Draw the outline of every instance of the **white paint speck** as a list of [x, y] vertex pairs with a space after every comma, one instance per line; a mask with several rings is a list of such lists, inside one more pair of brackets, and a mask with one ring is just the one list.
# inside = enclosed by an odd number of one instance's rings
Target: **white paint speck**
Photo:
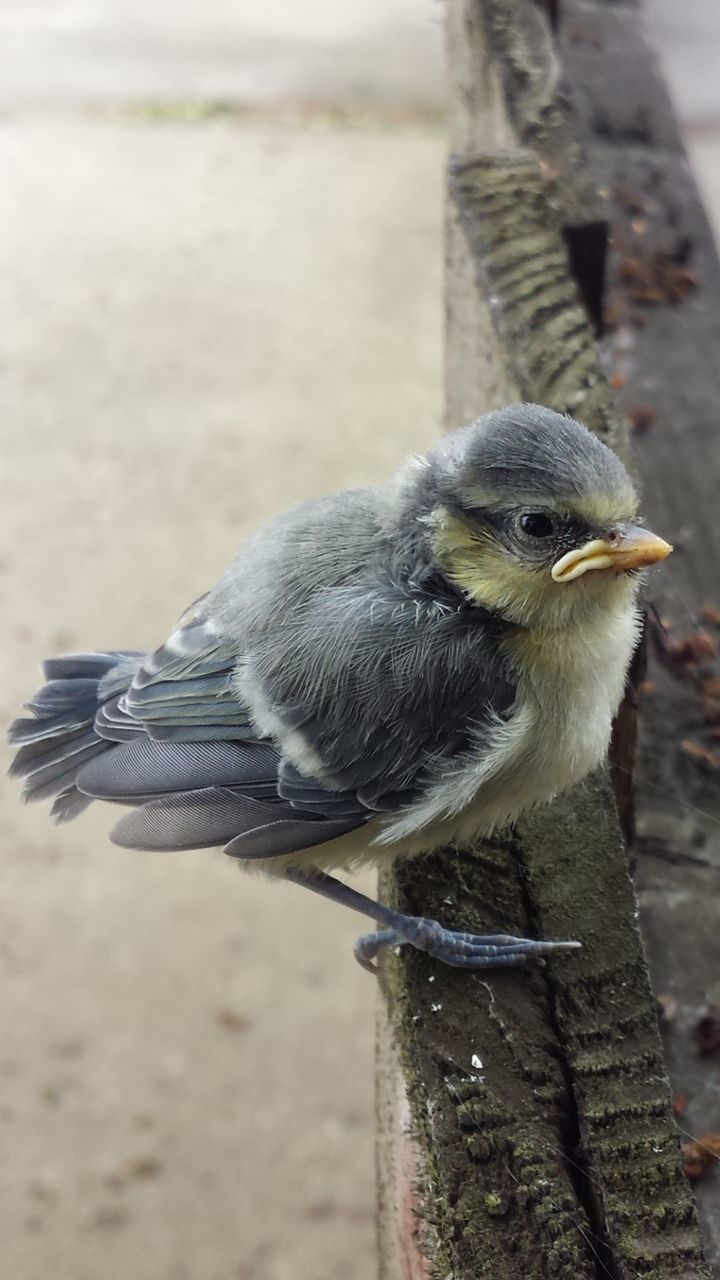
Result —
[[435, 975], [431, 975], [427, 978], [429, 983], [433, 983], [435, 980]]
[[477, 1054], [473, 1054], [471, 1058], [471, 1066], [476, 1069], [482, 1069], [484, 1064], [480, 1058]]
[[442, 1004], [438, 1003], [432, 1003], [430, 1007], [432, 1012], [438, 1012], [442, 1010]]

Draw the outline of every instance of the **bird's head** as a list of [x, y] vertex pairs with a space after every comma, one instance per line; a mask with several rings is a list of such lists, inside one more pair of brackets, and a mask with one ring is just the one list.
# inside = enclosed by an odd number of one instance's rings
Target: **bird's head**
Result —
[[502, 409], [445, 438], [437, 449], [418, 461], [413, 484], [415, 511], [428, 533], [433, 555], [444, 576], [471, 599], [519, 625], [557, 629], [599, 608], [621, 606], [637, 593], [639, 570], [665, 558], [673, 548], [638, 522], [638, 498], [627, 471], [617, 456], [580, 423], [540, 406], [525, 404]]

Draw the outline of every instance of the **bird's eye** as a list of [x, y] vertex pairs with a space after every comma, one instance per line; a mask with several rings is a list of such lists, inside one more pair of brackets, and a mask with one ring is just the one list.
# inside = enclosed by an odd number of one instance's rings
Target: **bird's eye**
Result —
[[523, 532], [531, 537], [542, 539], [550, 537], [555, 531], [554, 523], [550, 516], [542, 512], [535, 512], [523, 515], [520, 519], [520, 526]]

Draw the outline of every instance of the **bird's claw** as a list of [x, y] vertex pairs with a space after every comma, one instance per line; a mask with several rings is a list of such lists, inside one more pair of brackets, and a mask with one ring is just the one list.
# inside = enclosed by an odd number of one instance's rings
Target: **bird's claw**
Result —
[[464, 931], [454, 931], [445, 928], [436, 921], [428, 918], [407, 916], [399, 920], [395, 928], [382, 930], [361, 936], [355, 945], [354, 953], [359, 963], [370, 972], [377, 973], [377, 967], [373, 962], [380, 952], [388, 947], [408, 944], [453, 967], [483, 969], [518, 966], [532, 960], [544, 964], [543, 956], [579, 948], [581, 944], [575, 941], [550, 941], [527, 939], [504, 934], [488, 935], [477, 935]]

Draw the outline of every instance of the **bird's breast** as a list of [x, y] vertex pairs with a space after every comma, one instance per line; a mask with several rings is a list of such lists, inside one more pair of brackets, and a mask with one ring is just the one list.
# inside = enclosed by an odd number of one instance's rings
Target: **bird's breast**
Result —
[[518, 684], [518, 704], [527, 707], [534, 726], [524, 745], [528, 756], [525, 770], [529, 784], [546, 793], [548, 798], [576, 782], [601, 762], [608, 749], [613, 719], [623, 695], [627, 671], [640, 632], [639, 615], [634, 606], [560, 630], [547, 632], [529, 631], [516, 634], [504, 641]]
[[416, 852], [417, 837], [427, 848], [453, 842], [468, 842], [503, 826], [534, 805], [547, 802], [585, 776], [605, 758], [610, 738], [613, 718], [622, 698], [627, 669], [638, 637], [639, 623], [636, 609], [631, 608], [556, 632], [522, 631], [502, 641], [518, 687], [513, 711], [506, 721], [498, 721], [488, 740], [436, 781], [412, 807], [390, 823], [375, 840], [381, 844], [409, 841], [406, 852]]

